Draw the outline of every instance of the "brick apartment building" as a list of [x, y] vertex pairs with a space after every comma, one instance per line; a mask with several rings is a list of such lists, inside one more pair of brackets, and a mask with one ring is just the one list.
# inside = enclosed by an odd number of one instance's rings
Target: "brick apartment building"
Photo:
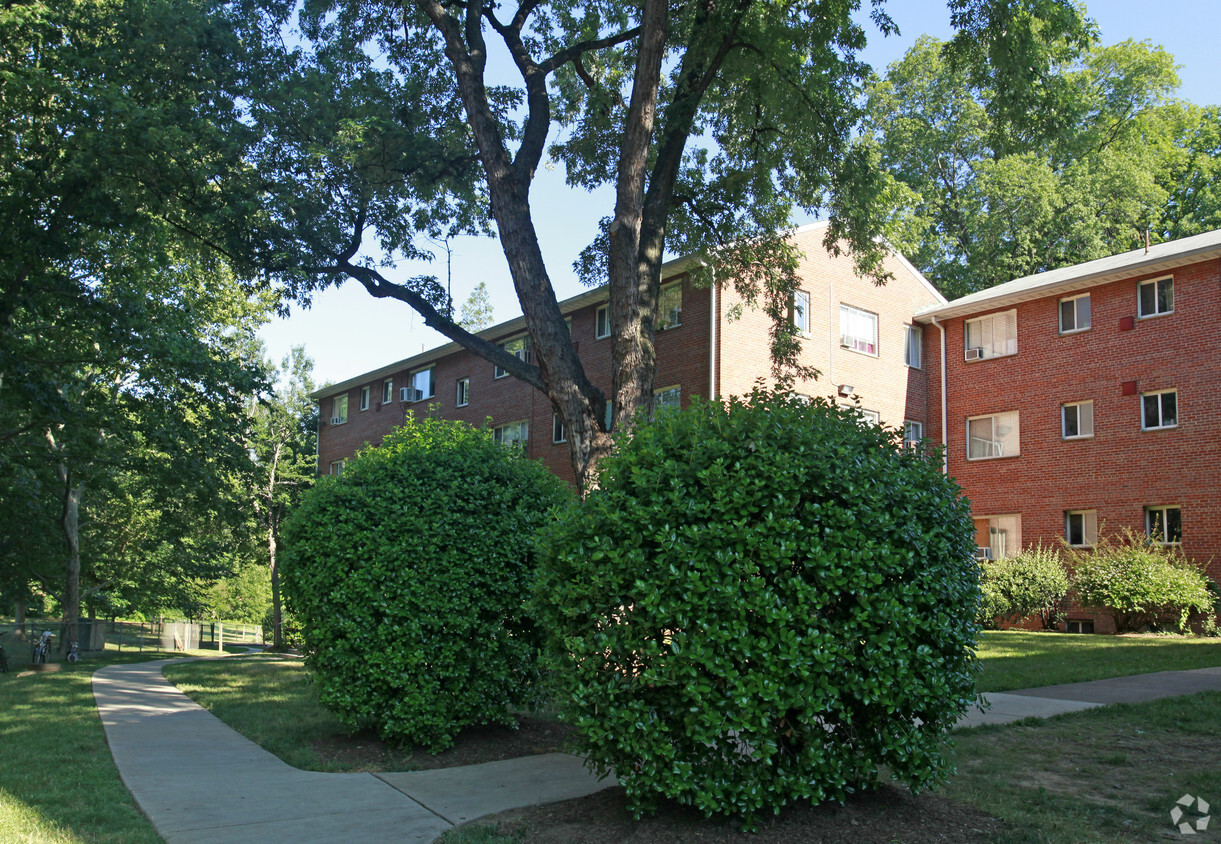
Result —
[[[885, 264], [894, 277], [882, 288], [854, 274], [850, 258], [834, 258], [822, 248], [823, 223], [798, 228], [792, 237], [806, 256], [798, 269], [802, 284], [797, 296], [804, 346], [801, 362], [820, 371], [819, 379], [795, 385], [797, 392], [858, 402], [866, 417], [922, 436], [928, 418], [927, 379], [921, 364], [920, 328], [911, 321], [914, 313], [946, 301], [905, 259], [893, 254]], [[412, 410], [481, 425], [487, 420], [501, 441], [522, 443], [531, 457], [544, 461], [553, 472], [569, 481], [573, 478], [565, 436], [546, 397], [453, 342], [315, 392], [323, 420], [319, 438], [319, 469], [326, 474], [341, 471], [343, 462], [363, 446], [377, 443]], [[695, 287], [688, 278], [686, 258], [664, 265], [660, 312], [655, 339], [658, 367], [655, 383], [658, 402], [688, 404], [693, 396], [741, 395], [750, 391], [758, 378], [770, 376], [767, 316], [742, 304], [734, 292]], [[609, 394], [612, 375], [606, 288], [598, 288], [560, 303], [589, 379]], [[524, 320], [520, 317], [479, 332], [482, 337], [524, 356], [530, 353]]]
[[[979, 545], [997, 558], [1031, 545], [1057, 546], [1062, 538], [1075, 547], [1091, 547], [1100, 531], [1111, 534], [1126, 526], [1180, 545], [1187, 557], [1208, 564], [1210, 576], [1221, 580], [1221, 230], [1019, 279], [919, 312], [915, 318], [924, 330], [930, 413], [926, 436], [946, 445], [947, 467], [971, 501]], [[1102, 622], [1087, 614], [1073, 614], [1069, 621]]]
[[[831, 257], [821, 246], [823, 223], [797, 229], [793, 239], [805, 253], [795, 311], [804, 337], [802, 362], [820, 371], [818, 380], [796, 385], [799, 392], [857, 402], [866, 417], [946, 446], [946, 468], [970, 498], [982, 552], [999, 558], [1035, 544], [1089, 546], [1100, 532], [1132, 527], [1174, 542], [1221, 580], [1221, 230], [1013, 281], [948, 303], [898, 254], [886, 261], [895, 278], [880, 288], [854, 274], [849, 259]], [[562, 430], [544, 396], [455, 344], [448, 344], [316, 392], [323, 420], [319, 438], [319, 471], [336, 473], [357, 449], [377, 442], [411, 410], [492, 426], [500, 440], [520, 443], [562, 478], [573, 478]], [[748, 308], [730, 319], [740, 303], [731, 291], [695, 288], [679, 258], [663, 268], [662, 312], [656, 337], [658, 401], [685, 404], [694, 396], [742, 395], [770, 373], [766, 316]], [[609, 391], [611, 371], [606, 289], [596, 289], [561, 303], [590, 379]], [[520, 318], [484, 330], [481, 336], [528, 356], [524, 321]], [[1070, 619], [1104, 628], [1102, 620], [1079, 612]]]

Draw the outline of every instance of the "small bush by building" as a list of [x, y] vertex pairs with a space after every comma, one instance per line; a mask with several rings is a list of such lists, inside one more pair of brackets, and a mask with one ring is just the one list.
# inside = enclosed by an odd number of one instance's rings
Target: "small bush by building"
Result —
[[1186, 632], [1193, 617], [1211, 617], [1213, 602], [1208, 586], [1209, 580], [1200, 567], [1185, 558], [1176, 546], [1158, 544], [1145, 535], [1128, 530], [1117, 536], [1100, 537], [1093, 551], [1073, 551], [1068, 564], [1073, 571], [1072, 585], [1077, 603], [1111, 616], [1117, 633], [1138, 632], [1149, 627], [1167, 626]]
[[785, 394], [758, 393], [724, 404], [695, 401], [686, 412], [662, 411], [601, 463], [598, 489], [550, 531], [539, 587], [540, 621], [551, 636], [561, 703], [580, 732], [580, 747], [599, 772], [615, 772], [637, 814], [667, 796], [703, 811], [745, 817], [801, 800], [839, 800], [876, 779], [880, 765], [915, 790], [941, 783], [951, 770], [945, 754], [948, 732], [973, 701], [979, 589], [971, 518], [954, 482], [941, 474], [939, 454], [902, 449], [894, 433], [864, 422], [855, 410]]
[[1059, 629], [1065, 614], [1065, 600], [1070, 588], [1068, 575], [1058, 550], [1040, 546], [1025, 549], [1015, 557], [983, 561], [981, 585], [983, 596], [980, 621], [985, 627], [996, 627], [1001, 622], [1015, 623], [1030, 617], [1038, 617], [1044, 630]]
[[308, 665], [313, 669], [321, 701], [351, 727], [374, 727], [383, 738], [438, 751], [447, 747], [462, 728], [472, 725], [513, 723], [510, 707], [529, 704], [535, 694], [539, 635], [524, 606], [535, 572], [534, 537], [556, 506], [572, 496], [567, 486], [519, 449], [494, 443], [491, 432], [452, 421], [410, 419], [378, 447], [361, 451], [341, 476], [324, 479], [307, 494], [285, 528], [284, 587], [290, 610], [302, 627]]

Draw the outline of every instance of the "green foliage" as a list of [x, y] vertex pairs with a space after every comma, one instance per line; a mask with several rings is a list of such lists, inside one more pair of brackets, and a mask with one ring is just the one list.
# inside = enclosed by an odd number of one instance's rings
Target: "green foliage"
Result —
[[1064, 601], [1070, 587], [1068, 575], [1058, 551], [1040, 546], [1025, 549], [1016, 557], [984, 561], [981, 588], [983, 595], [980, 622], [986, 626], [993, 626], [997, 620], [1015, 622], [1037, 614], [1045, 630], [1057, 629], [1063, 617]]
[[803, 799], [838, 800], [875, 780], [881, 765], [916, 790], [943, 782], [952, 767], [943, 754], [948, 731], [973, 700], [979, 591], [972, 522], [956, 485], [939, 471], [939, 457], [900, 449], [894, 432], [862, 423], [853, 409], [759, 391], [724, 405], [697, 401], [686, 412], [662, 411], [602, 462], [597, 490], [551, 529], [537, 594], [569, 720], [580, 730], [580, 748], [598, 772], [614, 771], [638, 814], [666, 796], [704, 811], [750, 816]]
[[290, 608], [303, 626], [308, 663], [317, 676], [320, 700], [349, 725], [374, 727], [384, 738], [442, 751], [464, 726], [514, 723], [508, 707], [529, 703], [536, 688], [538, 632], [525, 610], [525, 597], [534, 578], [533, 538], [554, 508], [572, 494], [562, 482], [519, 450], [494, 444], [491, 433], [461, 423], [409, 418], [405, 425], [349, 462], [343, 475], [324, 480], [308, 493], [285, 527], [284, 587]]
[[[884, 225], [888, 238], [951, 298], [1026, 275], [1139, 247], [1147, 230], [1159, 242], [1215, 229], [1221, 216], [1217, 188], [1218, 112], [1173, 99], [1179, 84], [1173, 56], [1146, 41], [1100, 46], [1083, 30], [1066, 25], [1049, 31], [1027, 17], [1016, 30], [999, 30], [1022, 42], [1023, 49], [1013, 52], [971, 45], [960, 36], [947, 45], [925, 36], [870, 89], [865, 145], [885, 170], [891, 215]], [[1024, 108], [995, 77], [1028, 51], [1038, 54], [1029, 64], [1036, 94], [1045, 101], [1040, 108]], [[988, 4], [1007, 14], [1027, 4]]]
[[1213, 599], [1208, 587], [1208, 579], [1200, 567], [1183, 556], [1178, 547], [1158, 544], [1147, 536], [1127, 530], [1123, 534], [1112, 537], [1100, 537], [1093, 551], [1073, 552], [1070, 560], [1073, 590], [1080, 605], [1099, 609], [1113, 618], [1117, 633], [1136, 632], [1149, 626], [1172, 625], [1186, 631], [1193, 615], [1213, 612]]

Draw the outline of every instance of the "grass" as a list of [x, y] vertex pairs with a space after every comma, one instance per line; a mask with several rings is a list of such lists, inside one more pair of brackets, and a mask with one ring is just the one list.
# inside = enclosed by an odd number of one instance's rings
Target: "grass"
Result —
[[383, 759], [378, 765], [353, 766], [339, 761], [325, 761], [314, 751], [313, 742], [322, 737], [348, 734], [349, 730], [319, 703], [307, 670], [299, 659], [282, 658], [268, 655], [252, 659], [183, 663], [165, 667], [164, 675], [189, 696], [226, 723], [294, 767], [314, 771], [407, 770], [409, 751]]
[[1006, 821], [1010, 831], [1004, 840], [1018, 844], [1028, 842], [1143, 841], [1180, 836], [1170, 824], [1170, 812], [1181, 795], [1192, 794], [1214, 804], [1221, 802], [1221, 767], [1214, 761], [1221, 757], [1221, 691], [1143, 703], [1114, 705], [1058, 717], [961, 731], [957, 735], [958, 777], [940, 794], [975, 806]]
[[58, 671], [21, 675], [29, 656], [14, 658], [14, 649], [8, 648], [11, 674], [0, 674], [0, 809], [0, 841], [131, 843], [161, 841], [122, 783], [112, 759], [93, 698], [91, 679], [93, 671], [105, 664], [138, 662], [184, 655], [151, 651], [89, 654], [80, 663], [61, 665]]
[[977, 684], [980, 691], [995, 692], [1093, 680], [1155, 672], [1221, 666], [1221, 638], [1200, 638], [1169, 636], [1122, 636], [1084, 635], [1015, 631], [987, 631], [982, 637], [977, 650], [984, 667]]

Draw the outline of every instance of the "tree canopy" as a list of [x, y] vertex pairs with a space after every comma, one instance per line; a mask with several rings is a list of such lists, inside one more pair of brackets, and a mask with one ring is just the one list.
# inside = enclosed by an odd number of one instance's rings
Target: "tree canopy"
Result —
[[[260, 188], [256, 225], [232, 248], [278, 279], [292, 296], [306, 302], [318, 287], [354, 278], [374, 296], [401, 299], [422, 314], [426, 324], [545, 393], [565, 425], [574, 469], [581, 480], [611, 444], [603, 412], [611, 399], [615, 426], [628, 426], [638, 410], [650, 408], [655, 365], [653, 337], [662, 262], [667, 251], [702, 256], [705, 281], [714, 267], [773, 317], [772, 352], [779, 365], [794, 364], [799, 345], [787, 319], [795, 257], [782, 235], [796, 210], [835, 212], [826, 243], [851, 250], [862, 271], [881, 274], [878, 235], [887, 221], [875, 157], [850, 142], [870, 68], [858, 59], [867, 31], [855, 21], [859, 0], [829, 2], [589, 3], [525, 1], [518, 5], [422, 0], [388, 9], [354, 0], [306, 3], [297, 22], [303, 44], [262, 64], [250, 123], [260, 138], [250, 156]], [[573, 189], [612, 186], [616, 196], [598, 239], [583, 253], [577, 267], [588, 281], [609, 283], [613, 384], [607, 396], [591, 382], [570, 342], [531, 216], [531, 181], [548, 158], [562, 165]], [[432, 276], [403, 279], [386, 269], [393, 261], [427, 253], [418, 239], [492, 230], [498, 234], [532, 341], [533, 360], [521, 360], [459, 326], [445, 287]], [[1005, 86], [1007, 115], [1034, 114], [1046, 98], [1047, 57], [1031, 32], [1079, 39], [1088, 28], [1071, 0], [951, 0], [961, 51], [1008, 58], [987, 68]], [[274, 44], [291, 14], [287, 6], [262, 21], [265, 44]], [[872, 4], [872, 20], [881, 33], [894, 30], [880, 3]]]
[[1008, 120], [1003, 107], [1005, 91], [975, 63], [981, 59], [925, 36], [870, 90], [865, 148], [874, 149], [891, 182], [887, 192], [894, 204], [890, 240], [948, 296], [957, 296], [1040, 271], [1137, 248], [1148, 234], [1155, 243], [1221, 226], [1221, 203], [1214, 187], [1220, 114], [1173, 98], [1180, 83], [1172, 55], [1148, 42], [1048, 46], [1050, 86], [1055, 102], [1038, 120], [1018, 125]]

